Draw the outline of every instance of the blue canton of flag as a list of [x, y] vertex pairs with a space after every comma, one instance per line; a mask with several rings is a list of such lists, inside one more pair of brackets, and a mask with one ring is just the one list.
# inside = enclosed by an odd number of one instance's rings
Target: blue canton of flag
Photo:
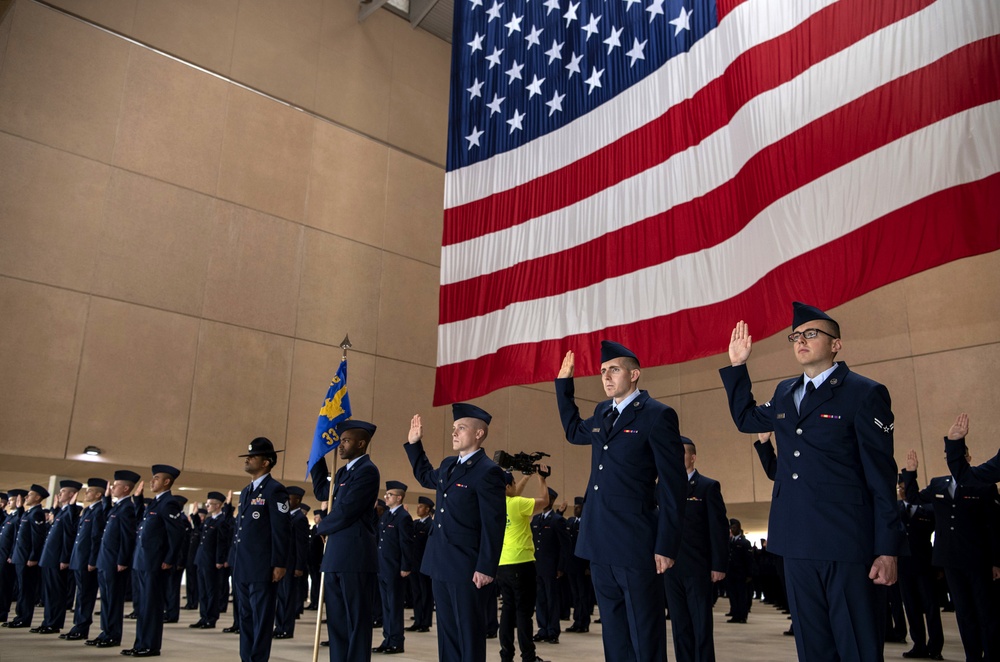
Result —
[[319, 414], [309, 459], [308, 459], [306, 476], [309, 476], [314, 465], [329, 452], [338, 446], [340, 441], [339, 436], [336, 431], [337, 424], [350, 418], [352, 413], [347, 386], [347, 360], [343, 358], [334, 377], [331, 382]]
[[718, 25], [715, 0], [456, 0], [447, 171], [454, 170], [516, 148], [567, 124], [613, 98], [658, 69], [671, 58], [685, 52]]

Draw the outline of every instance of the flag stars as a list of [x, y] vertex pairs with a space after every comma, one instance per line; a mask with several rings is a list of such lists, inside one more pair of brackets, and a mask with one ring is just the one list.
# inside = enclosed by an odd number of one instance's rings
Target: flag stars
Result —
[[471, 55], [477, 51], [483, 49], [483, 41], [486, 35], [480, 35], [477, 30], [474, 36], [473, 40], [467, 44], [471, 48], [470, 55]]
[[571, 57], [571, 61], [564, 66], [570, 72], [568, 75], [568, 79], [571, 79], [574, 73], [581, 73], [580, 67], [580, 63], [583, 57], [583, 54], [578, 55], [574, 53]]
[[505, 26], [508, 31], [508, 38], [516, 31], [521, 33], [521, 23], [523, 16], [518, 16], [514, 14], [509, 22]]
[[505, 72], [508, 77], [508, 84], [512, 83], [515, 80], [522, 80], [522, 75], [521, 73], [525, 65], [523, 64], [518, 64], [517, 59], [513, 60], [511, 68]]
[[473, 85], [469, 88], [467, 88], [467, 92], [469, 92], [470, 96], [469, 100], [482, 96], [481, 92], [484, 82], [480, 82], [477, 76], [474, 80]]
[[522, 122], [526, 114], [520, 113], [516, 108], [510, 120], [505, 121], [511, 127], [509, 133], [512, 134], [516, 130], [522, 130]]
[[[482, 5], [482, 0], [470, 0], [470, 3], [473, 9], [477, 7], [481, 7]], [[633, 1], [637, 1], [639, 0], [635, 0]]]
[[495, 19], [500, 19], [500, 10], [504, 3], [500, 3], [496, 0], [494, 2], [490, 9], [486, 13], [488, 17], [487, 23], [489, 23]]
[[564, 94], [560, 95], [557, 91], [554, 91], [553, 96], [545, 105], [549, 107], [549, 114], [550, 118], [556, 111], [562, 112], [562, 102], [566, 95]]
[[546, 78], [539, 79], [537, 75], [533, 75], [532, 82], [525, 87], [529, 92], [529, 99], [536, 95], [541, 95], [541, 86], [544, 82]]
[[494, 98], [487, 106], [490, 110], [490, 114], [491, 116], [501, 111], [501, 104], [505, 101], [505, 97], [500, 97], [496, 94], [494, 94]]
[[552, 64], [553, 61], [557, 60], [561, 60], [561, 50], [565, 42], [559, 43], [554, 39], [552, 43], [552, 47], [544, 53], [548, 58], [548, 64]]
[[643, 52], [648, 40], [644, 40], [641, 42], [636, 38], [634, 38], [633, 45], [631, 49], [625, 54], [630, 60], [630, 67], [634, 66], [636, 61], [645, 59]]
[[651, 24], [657, 15], [664, 15], [663, 7], [665, 0], [653, 0], [652, 4], [645, 9], [649, 14], [649, 21]]
[[577, 15], [577, 11], [579, 8], [581, 3], [579, 2], [576, 3], [570, 2], [567, 12], [563, 16], [564, 19], [566, 19], [566, 27], [568, 28], [572, 21], [579, 20]]
[[504, 50], [494, 47], [494, 51], [488, 56], [485, 59], [490, 62], [488, 69], [492, 70], [493, 67], [500, 65], [501, 61], [500, 57]]
[[[559, 11], [559, 4], [558, 0], [547, 0], [544, 4], [547, 10], [545, 15], [547, 16], [553, 11]], [[640, 1], [636, 0], [634, 1]]]
[[540, 45], [540, 37], [543, 31], [532, 25], [531, 31], [525, 37], [528, 44], [526, 50], [530, 51], [532, 46], [536, 45]]
[[605, 71], [604, 69], [598, 70], [593, 66], [591, 75], [585, 82], [588, 87], [588, 94], [592, 93], [594, 89], [602, 87], [600, 80]]
[[641, 4], [641, 0], [623, 0], [627, 4], [626, 8], [626, 12], [628, 12], [634, 4]]
[[682, 5], [678, 17], [670, 21], [669, 24], [675, 26], [674, 37], [678, 36], [684, 30], [689, 31], [691, 30], [690, 23], [690, 19], [693, 13], [693, 10], [685, 10]]
[[598, 24], [602, 17], [603, 16], [599, 16], [595, 17], [591, 12], [590, 17], [588, 24], [581, 29], [588, 34], [585, 41], [589, 41], [590, 37], [599, 32]]
[[474, 126], [471, 135], [464, 137], [469, 143], [467, 150], [471, 150], [473, 146], [478, 147], [480, 146], [480, 138], [485, 132], [481, 130], [478, 130], [478, 126]]
[[612, 27], [611, 34], [608, 38], [603, 41], [604, 44], [608, 46], [608, 54], [609, 56], [616, 47], [621, 47], [620, 37], [624, 30], [624, 28], [618, 28]]

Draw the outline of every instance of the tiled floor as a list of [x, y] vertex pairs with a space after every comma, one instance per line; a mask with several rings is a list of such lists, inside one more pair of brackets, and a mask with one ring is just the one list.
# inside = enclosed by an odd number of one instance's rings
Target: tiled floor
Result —
[[[786, 616], [766, 605], [755, 603], [748, 624], [729, 624], [725, 623], [726, 600], [720, 600], [715, 611], [715, 639], [718, 660], [738, 662], [778, 662], [796, 660], [793, 639], [782, 634], [788, 627]], [[26, 630], [0, 629], [0, 662], [63, 662], [70, 660], [122, 659], [118, 649], [99, 649], [61, 640], [54, 635], [29, 634]], [[181, 623], [165, 625], [162, 661], [219, 662], [238, 659], [238, 636], [215, 630], [192, 630], [186, 626], [198, 619], [196, 611], [182, 611]], [[584, 662], [603, 659], [600, 625], [594, 625], [587, 634], [563, 633], [559, 645], [539, 644], [538, 655], [552, 662]], [[273, 642], [271, 660], [278, 662], [306, 662], [312, 659], [312, 645], [316, 612], [306, 612], [293, 639]], [[395, 662], [432, 661], [437, 659], [436, 639], [433, 627], [429, 634], [407, 634], [404, 654], [384, 658]], [[944, 615], [946, 644], [943, 656], [950, 660], [964, 660], [953, 613]], [[888, 644], [885, 651], [885, 660], [897, 660], [910, 645]], [[134, 634], [134, 621], [126, 621], [126, 641], [129, 648]], [[497, 641], [489, 641], [490, 659], [499, 660]], [[322, 647], [319, 660], [329, 660], [328, 649]], [[674, 660], [672, 642], [668, 642], [668, 660]], [[221, 628], [229, 624], [225, 617], [220, 620]], [[380, 632], [375, 632], [376, 645], [380, 640]]]

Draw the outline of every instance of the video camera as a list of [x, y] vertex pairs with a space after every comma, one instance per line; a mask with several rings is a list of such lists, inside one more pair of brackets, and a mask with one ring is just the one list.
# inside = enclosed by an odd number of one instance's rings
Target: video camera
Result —
[[[549, 454], [542, 452], [529, 453], [521, 452], [512, 455], [502, 450], [498, 450], [495, 454], [493, 460], [502, 468], [509, 471], [519, 471], [527, 475], [533, 474], [541, 471], [538, 462], [544, 457], [549, 457]], [[547, 473], [542, 475], [548, 477]]]

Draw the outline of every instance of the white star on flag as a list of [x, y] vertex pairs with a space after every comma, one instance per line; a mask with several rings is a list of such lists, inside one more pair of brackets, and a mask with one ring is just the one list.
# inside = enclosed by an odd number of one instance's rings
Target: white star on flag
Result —
[[551, 64], [553, 61], [561, 59], [561, 49], [564, 45], [565, 42], [559, 44], [554, 38], [551, 48], [544, 53], [549, 58], [547, 64]]
[[525, 87], [530, 92], [529, 99], [536, 95], [536, 94], [541, 95], [541, 86], [544, 82], [546, 78], [538, 79], [537, 75], [533, 75], [533, 79], [531, 83]]
[[601, 87], [600, 79], [603, 74], [605, 70], [604, 69], [598, 70], [593, 66], [591, 76], [584, 82], [589, 86], [588, 93], [589, 94], [596, 88]]
[[493, 101], [486, 105], [491, 111], [490, 115], [492, 115], [500, 112], [500, 107], [502, 103], [505, 99], [505, 97], [500, 97], [496, 94], [494, 94]]
[[470, 3], [474, 10], [474, 8], [482, 6], [482, 0], [470, 0]]
[[515, 79], [520, 80], [522, 79], [521, 71], [523, 70], [525, 64], [518, 64], [517, 59], [513, 60], [511, 68], [505, 72], [508, 77], [508, 84], [512, 83]]
[[583, 54], [577, 55], [574, 53], [571, 57], [571, 61], [565, 65], [565, 68], [570, 71], [567, 79], [571, 79], [574, 73], [581, 73], [579, 64], [583, 57]]
[[612, 27], [612, 32], [608, 39], [607, 39], [602, 42], [608, 46], [608, 55], [610, 55], [614, 48], [621, 46], [620, 37], [624, 30], [624, 28], [618, 28]]
[[485, 35], [480, 35], [477, 31], [472, 41], [466, 44], [471, 47], [470, 55], [474, 53], [478, 50], [482, 50], [482, 45]]
[[500, 65], [500, 57], [504, 50], [505, 49], [499, 49], [495, 46], [492, 54], [486, 57], [486, 60], [490, 62], [489, 69], [491, 70], [495, 66]]
[[466, 89], [470, 94], [470, 100], [477, 97], [481, 97], [481, 90], [484, 85], [484, 82], [480, 82], [477, 77], [476, 77], [471, 87]]
[[559, 4], [558, 0], [547, 0], [543, 5], [547, 8], [546, 15], [547, 16], [554, 10], [559, 10]]
[[588, 34], [585, 41], [589, 41], [590, 37], [599, 32], [599, 30], [597, 26], [602, 17], [603, 16], [599, 16], [595, 17], [591, 12], [590, 17], [588, 24], [581, 29]]
[[566, 20], [566, 27], [569, 27], [570, 23], [574, 20], [579, 20], [576, 13], [580, 6], [580, 2], [574, 3], [570, 2], [569, 7], [567, 11], [563, 16]]
[[512, 118], [506, 122], [511, 126], [509, 133], [512, 133], [516, 130], [522, 130], [522, 121], [526, 114], [520, 113], [515, 109], [514, 113]]
[[521, 32], [521, 23], [523, 16], [518, 16], [515, 14], [513, 14], [511, 19], [505, 26], [508, 30], [508, 38], [514, 31]]
[[464, 137], [469, 143], [468, 148], [470, 151], [473, 146], [480, 146], [479, 142], [480, 138], [484, 133], [484, 131], [478, 130], [478, 126], [474, 126], [471, 135]]
[[693, 10], [687, 11], [682, 5], [678, 17], [670, 21], [669, 24], [674, 25], [675, 29], [674, 36], [679, 35], [682, 30], [686, 30], [690, 31], [690, 18], [693, 13]]
[[634, 38], [633, 46], [626, 54], [630, 59], [630, 67], [634, 65], [637, 60], [644, 60], [645, 58], [643, 52], [648, 40], [645, 40], [641, 42], [636, 38]]
[[540, 37], [543, 31], [534, 26], [532, 28], [528, 35], [527, 34], [525, 38], [528, 44], [527, 49], [529, 52], [533, 45], [540, 45]]
[[491, 22], [492, 20], [500, 18], [500, 9], [503, 5], [503, 3], [498, 3], [497, 0], [494, 0], [492, 7], [486, 12], [489, 17], [487, 23]]
[[550, 108], [549, 115], [551, 117], [555, 111], [562, 111], [562, 102], [566, 95], [565, 94], [561, 95], [556, 91], [554, 91], [552, 99], [544, 104]]
[[665, 0], [653, 0], [652, 4], [644, 10], [650, 13], [649, 22], [652, 23], [656, 15], [664, 15], [663, 6]]
[[641, 3], [641, 0], [624, 0], [627, 4], [626, 8], [626, 12], [632, 8], [633, 4], [636, 4]]

